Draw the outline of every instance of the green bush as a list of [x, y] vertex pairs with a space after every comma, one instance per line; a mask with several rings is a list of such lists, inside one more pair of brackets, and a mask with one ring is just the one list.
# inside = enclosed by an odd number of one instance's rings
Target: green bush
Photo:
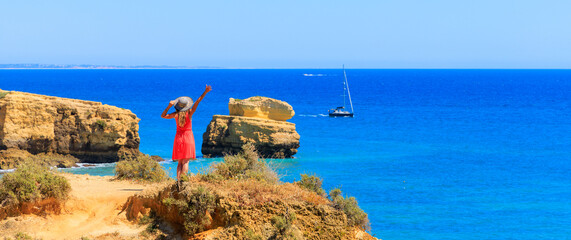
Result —
[[[145, 215], [139, 219], [139, 225], [147, 225], [147, 226], [144, 233], [143, 231], [142, 234], [149, 233], [145, 235], [151, 234], [155, 234], [160, 228], [160, 222], [161, 222], [160, 218], [156, 215], [155, 211], [151, 210], [149, 214], [150, 215]], [[144, 238], [148, 240], [148, 237]]]
[[35, 238], [33, 238], [29, 235], [25, 233], [21, 232], [19, 232], [14, 236], [15, 238], [15, 240], [32, 240]]
[[25, 161], [18, 165], [17, 170], [12, 173], [6, 173], [0, 181], [0, 202], [7, 205], [14, 204], [18, 204], [24, 202], [32, 202], [48, 198], [54, 198], [60, 200], [66, 200], [71, 189], [69, 182], [63, 177], [57, 175], [47, 167], [31, 161]]
[[182, 199], [176, 199], [171, 197], [163, 199], [163, 205], [176, 207], [179, 212], [181, 212], [184, 218], [184, 226], [187, 234], [191, 235], [205, 230], [205, 227], [211, 224], [210, 217], [209, 219], [206, 212], [212, 212], [215, 207], [216, 199], [215, 195], [210, 192], [210, 190], [202, 186], [198, 186], [194, 189], [186, 188], [180, 192]]
[[300, 181], [295, 184], [297, 184], [301, 187], [314, 192], [318, 194], [319, 195], [323, 196], [325, 195], [325, 191], [322, 187], [322, 179], [314, 175], [308, 176], [310, 175], [305, 174], [301, 174], [301, 179]]
[[4, 97], [10, 93], [11, 92], [5, 91], [1, 91], [0, 89], [0, 99], [4, 98]]
[[243, 179], [254, 179], [269, 183], [277, 183], [279, 179], [278, 175], [263, 161], [259, 157], [254, 145], [250, 143], [243, 145], [241, 152], [235, 155], [228, 155], [224, 157], [224, 161], [211, 166], [211, 171], [201, 175], [201, 179], [209, 181], [215, 180], [230, 179], [238, 180]]
[[249, 229], [245, 232], [244, 237], [247, 240], [263, 240], [262, 236], [258, 234], [257, 234], [251, 229]]
[[97, 127], [102, 130], [104, 130], [106, 128], [107, 124], [105, 121], [101, 120], [97, 120], [96, 123]]
[[358, 205], [357, 200], [353, 197], [343, 197], [340, 189], [337, 188], [330, 191], [329, 196], [334, 205], [338, 209], [343, 210], [347, 217], [348, 224], [352, 226], [356, 226], [360, 227], [365, 230], [370, 230], [370, 226], [368, 216]]
[[158, 182], [168, 179], [167, 175], [163, 167], [156, 161], [149, 156], [143, 154], [136, 156], [125, 156], [123, 160], [117, 161], [115, 169], [115, 175], [117, 179], [123, 179], [143, 181], [150, 182]]
[[291, 231], [291, 226], [292, 228], [293, 223], [296, 219], [296, 214], [293, 212], [288, 211], [282, 216], [273, 216], [271, 220], [273, 225], [276, 229], [277, 230], [276, 239], [288, 239], [293, 238], [293, 235]]

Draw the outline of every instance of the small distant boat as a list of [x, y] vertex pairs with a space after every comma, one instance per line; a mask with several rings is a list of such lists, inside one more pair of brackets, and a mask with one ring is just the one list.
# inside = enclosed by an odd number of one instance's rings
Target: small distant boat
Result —
[[[343, 106], [338, 107], [335, 109], [330, 109], [329, 112], [329, 116], [332, 117], [352, 117], [354, 116], [354, 112], [351, 97], [348, 83], [344, 66], [343, 64], [344, 84], [344, 86], [343, 95], [344, 102]], [[346, 96], [348, 96], [351, 108], [350, 112], [346, 110], [345, 111], [346, 101]]]

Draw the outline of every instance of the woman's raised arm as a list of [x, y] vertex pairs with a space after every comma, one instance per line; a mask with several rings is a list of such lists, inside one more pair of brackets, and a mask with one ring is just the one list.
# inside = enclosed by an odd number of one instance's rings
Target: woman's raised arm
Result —
[[166, 119], [170, 119], [174, 118], [175, 114], [176, 113], [167, 114], [168, 110], [174, 105], [175, 100], [173, 100], [169, 102], [169, 104], [166, 109], [162, 112], [161, 117]]
[[198, 106], [198, 105], [202, 100], [206, 94], [212, 90], [212, 87], [210, 85], [206, 85], [205, 90], [202, 94], [195, 102], [192, 107], [192, 109], [190, 113], [192, 115], [196, 110]]

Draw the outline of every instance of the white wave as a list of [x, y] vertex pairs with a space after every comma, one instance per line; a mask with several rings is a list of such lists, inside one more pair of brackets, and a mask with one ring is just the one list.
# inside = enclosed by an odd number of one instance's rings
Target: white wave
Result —
[[115, 163], [76, 163], [75, 166], [73, 166], [69, 168], [57, 168], [60, 169], [67, 169], [88, 168], [94, 168], [107, 167], [111, 167], [115, 165]]

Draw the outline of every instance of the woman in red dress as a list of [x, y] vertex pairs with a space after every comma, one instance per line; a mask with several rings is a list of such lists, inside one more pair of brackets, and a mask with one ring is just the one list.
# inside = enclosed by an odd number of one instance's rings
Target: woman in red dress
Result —
[[[176, 119], [177, 129], [174, 141], [172, 157], [173, 161], [178, 161], [177, 172], [177, 181], [180, 180], [181, 175], [188, 173], [188, 164], [189, 160], [196, 159], [196, 154], [194, 138], [192, 130], [192, 116], [196, 110], [198, 105], [204, 97], [212, 88], [207, 84], [204, 93], [193, 104], [193, 100], [189, 97], [180, 97], [174, 100], [170, 101], [168, 106], [162, 113], [161, 117], [167, 119]], [[173, 106], [175, 106], [175, 112], [167, 114], [168, 110]]]

